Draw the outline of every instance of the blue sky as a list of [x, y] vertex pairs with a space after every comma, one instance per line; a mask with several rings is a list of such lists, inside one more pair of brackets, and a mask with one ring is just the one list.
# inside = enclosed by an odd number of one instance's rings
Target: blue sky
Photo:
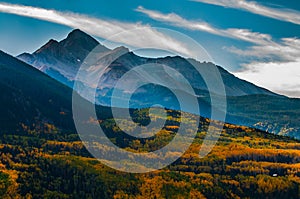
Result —
[[[167, 1], [139, 0], [123, 1], [113, 0], [109, 1], [71, 0], [53, 0], [49, 1], [41, 0], [15, 0], [0, 2], [0, 49], [13, 55], [17, 55], [23, 52], [33, 52], [51, 38], [62, 40], [73, 28], [79, 28], [102, 40], [119, 31], [141, 27], [146, 27], [151, 29], [144, 34], [154, 39], [145, 42], [149, 42], [155, 47], [160, 48], [163, 42], [167, 43], [171, 39], [161, 35], [151, 28], [158, 27], [172, 29], [187, 35], [203, 46], [211, 56], [215, 62], [239, 77], [279, 93], [294, 97], [300, 97], [300, 4], [295, 1], [274, 0], [270, 1], [226, 0], [201, 0], [187, 1], [179, 0]], [[184, 42], [175, 41], [167, 45], [168, 49], [174, 50]], [[129, 35], [127, 45], [142, 47], [143, 43], [130, 43], [136, 35], [132, 35], [132, 40]], [[110, 32], [105, 31], [108, 27]]]

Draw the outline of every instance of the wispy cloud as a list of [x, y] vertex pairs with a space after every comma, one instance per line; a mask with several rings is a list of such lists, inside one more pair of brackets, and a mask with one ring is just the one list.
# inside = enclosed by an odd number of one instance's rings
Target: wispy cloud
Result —
[[256, 14], [271, 18], [272, 18], [283, 21], [290, 22], [295, 24], [300, 25], [300, 12], [292, 9], [280, 8], [275, 8], [269, 7], [262, 5], [257, 2], [253, 1], [239, 0], [192, 0], [194, 1], [204, 3], [221, 6], [231, 8], [238, 9], [250, 12]]
[[174, 26], [175, 26], [195, 31], [200, 31], [207, 32], [212, 34], [230, 38], [246, 41], [252, 43], [258, 44], [262, 44], [271, 43], [271, 36], [267, 34], [264, 34], [256, 32], [252, 32], [251, 30], [245, 29], [230, 28], [228, 29], [220, 29], [209, 24], [204, 22], [193, 20], [188, 20], [174, 13], [171, 13], [165, 14], [158, 11], [152, 10], [147, 9], [141, 6], [140, 6], [135, 10], [138, 12], [145, 14], [149, 17], [155, 20], [168, 23]]
[[296, 38], [282, 38], [280, 43], [276, 43], [276, 45], [268, 44], [270, 45], [257, 45], [250, 47], [246, 49], [239, 49], [234, 47], [228, 48], [228, 50], [240, 56], [244, 57], [245, 60], [254, 60], [256, 61], [251, 61], [242, 65], [243, 67], [241, 70], [234, 73], [237, 76], [243, 79], [245, 79], [256, 84], [267, 88], [275, 92], [292, 97], [300, 97], [300, 52], [300, 39]]
[[256, 59], [257, 60], [264, 60], [270, 62], [292, 62], [296, 61], [299, 57], [300, 53], [300, 39], [296, 38], [282, 38], [280, 42], [276, 43], [270, 43], [266, 45], [255, 45], [250, 47], [246, 49], [241, 49], [234, 47], [230, 47], [226, 49], [229, 50], [229, 51], [240, 56], [247, 57], [251, 57]]
[[138, 6], [135, 10], [138, 12], [145, 14], [149, 17], [158, 21], [166, 22], [176, 26], [186, 28], [192, 30], [197, 30], [209, 32], [215, 34], [220, 34], [220, 33], [216, 28], [212, 27], [208, 24], [203, 22], [190, 21], [185, 19], [178, 15], [174, 13], [164, 14], [160, 12], [154, 10], [150, 10], [145, 8], [141, 6]]
[[[63, 12], [36, 7], [19, 5], [15, 4], [0, 3], [0, 12], [13, 14], [37, 19], [51, 22], [64, 25], [73, 28], [78, 28], [88, 33], [105, 39], [109, 39], [111, 38], [113, 42], [119, 42], [131, 46], [143, 48], [145, 47], [152, 48], [165, 49], [185, 54], [193, 57], [193, 52], [187, 48], [185, 44], [155, 29], [150, 26], [139, 23], [127, 23], [115, 20], [108, 20], [90, 17], [85, 15], [68, 12]], [[110, 37], [116, 35], [123, 32], [122, 36], [118, 36]], [[134, 31], [127, 31], [129, 30], [136, 30]]]

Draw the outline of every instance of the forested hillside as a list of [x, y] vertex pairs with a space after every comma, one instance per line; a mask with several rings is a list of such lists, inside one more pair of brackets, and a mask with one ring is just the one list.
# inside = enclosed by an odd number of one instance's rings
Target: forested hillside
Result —
[[[259, 198], [299, 198], [300, 174], [300, 142], [289, 138], [275, 135], [245, 127], [226, 124], [218, 143], [210, 154], [201, 160], [198, 154], [209, 120], [202, 118], [196, 138], [194, 142], [186, 153], [178, 160], [167, 168], [158, 171], [145, 174], [132, 174], [119, 172], [105, 166], [90, 156], [75, 133], [66, 135], [53, 125], [45, 123], [37, 125], [36, 129], [32, 129], [23, 124], [22, 132], [6, 134], [1, 134], [1, 161], [0, 190], [1, 198], [127, 198]], [[108, 134], [112, 141], [129, 150], [151, 150], [170, 141], [177, 129], [177, 117], [172, 117], [173, 125], [165, 126], [155, 137], [144, 142], [137, 140], [126, 140], [116, 127], [113, 119], [107, 119], [99, 121]], [[133, 114], [136, 119], [141, 119], [146, 110], [136, 110]], [[122, 143], [117, 142], [122, 139]], [[172, 111], [168, 112], [174, 115]]]

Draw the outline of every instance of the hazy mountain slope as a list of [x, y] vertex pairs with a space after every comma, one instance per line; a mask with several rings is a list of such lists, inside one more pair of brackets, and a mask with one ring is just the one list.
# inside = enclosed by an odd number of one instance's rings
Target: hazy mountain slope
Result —
[[228, 111], [231, 115], [232, 118], [236, 117], [240, 119], [229, 119], [232, 123], [245, 125], [250, 126], [264, 130], [273, 133], [283, 135], [287, 135], [293, 137], [300, 138], [300, 99], [294, 99], [282, 96], [256, 95], [249, 95], [251, 96], [228, 97]]

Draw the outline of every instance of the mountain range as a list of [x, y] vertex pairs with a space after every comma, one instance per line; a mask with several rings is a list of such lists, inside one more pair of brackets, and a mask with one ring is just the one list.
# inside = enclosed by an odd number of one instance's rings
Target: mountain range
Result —
[[[65, 39], [59, 42], [52, 39], [32, 54], [26, 53], [17, 56], [18, 59], [25, 62], [71, 88], [73, 87], [77, 72], [91, 51], [96, 48], [98, 54], [101, 58], [100, 63], [110, 63], [103, 72], [100, 80], [95, 79], [98, 83], [96, 97], [96, 103], [109, 107], [113, 88], [120, 77], [133, 68], [143, 64], [160, 64], [169, 66], [177, 70], [188, 79], [197, 96], [200, 106], [202, 116], [206, 117], [210, 117], [210, 97], [208, 93], [218, 95], [218, 92], [207, 88], [205, 81], [194, 69], [191, 64], [195, 65], [207, 74], [210, 74], [211, 68], [215, 66], [213, 63], [201, 62], [191, 59], [187, 59], [179, 56], [158, 58], [148, 58], [139, 56], [122, 46], [115, 49], [110, 49], [102, 45], [96, 40], [89, 35], [79, 30], [73, 30]], [[236, 77], [220, 66], [216, 66], [220, 73], [224, 83], [227, 99], [227, 111], [226, 122], [240, 125], [244, 125], [268, 131], [272, 133], [290, 136], [300, 138], [300, 130], [299, 126], [300, 118], [300, 99], [293, 99], [277, 94]], [[142, 88], [137, 90], [132, 99], [131, 104], [131, 108], [143, 108], [148, 107], [154, 104], [160, 103], [167, 108], [178, 109], [178, 103], [169, 91], [164, 88], [153, 85], [144, 89]], [[101, 69], [92, 66], [87, 69], [91, 73]], [[87, 88], [94, 87], [86, 82], [80, 82]], [[184, 110], [190, 112], [194, 107], [190, 107], [190, 110]], [[185, 93], [187, 97], [191, 93]], [[215, 78], [212, 74], [210, 78]]]
[[[89, 35], [77, 29], [69, 33], [66, 39], [59, 42], [51, 39], [39, 49], [32, 54], [26, 53], [17, 56], [19, 59], [35, 67], [56, 79], [63, 78], [65, 85], [74, 80], [79, 68], [88, 54], [97, 46], [97, 52], [103, 53], [106, 59], [113, 57], [123, 51], [121, 56], [116, 59], [109, 67], [106, 73], [110, 73], [110, 80], [115, 77], [121, 75], [119, 70], [126, 71], [140, 64], [155, 63], [164, 64], [176, 68], [190, 80], [193, 88], [207, 90], [204, 80], [200, 77], [195, 76], [194, 71], [189, 67], [190, 63], [185, 59], [181, 57], [167, 57], [154, 59], [141, 57], [134, 54], [124, 47], [119, 47], [115, 49], [111, 50], [102, 45]], [[222, 68], [218, 67], [226, 88], [226, 94], [230, 96], [239, 96], [253, 94], [262, 94], [275, 95], [272, 92], [254, 85], [246, 81], [239, 79]], [[205, 62], [201, 63], [194, 60], [193, 63], [206, 70], [210, 70], [210, 63]]]

